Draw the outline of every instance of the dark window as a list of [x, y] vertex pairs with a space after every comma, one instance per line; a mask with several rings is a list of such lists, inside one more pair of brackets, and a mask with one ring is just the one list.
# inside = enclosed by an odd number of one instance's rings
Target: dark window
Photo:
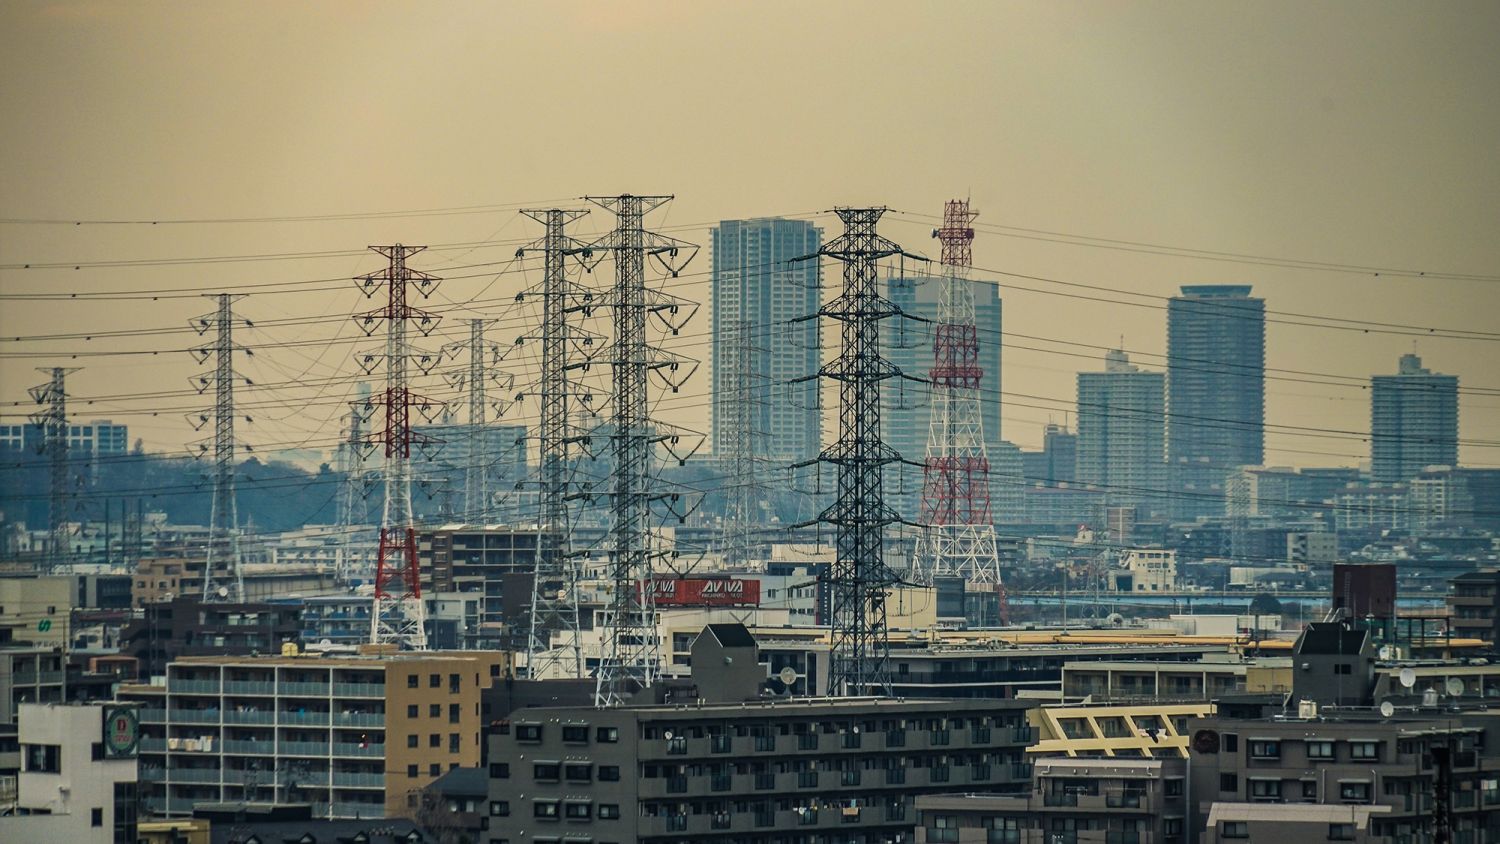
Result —
[[410, 734], [407, 738], [407, 744], [408, 748], [417, 748], [419, 745], [419, 738], [417, 734]]
[[434, 748], [441, 748], [441, 734], [434, 733], [429, 735], [429, 747]]
[[1219, 779], [1219, 790], [1222, 792], [1236, 792], [1238, 789], [1237, 775], [1232, 773], [1221, 773]]
[[598, 780], [602, 782], [614, 782], [620, 780], [620, 771], [619, 766], [613, 765], [600, 765], [598, 768]]
[[1355, 760], [1366, 761], [1378, 760], [1380, 755], [1380, 743], [1373, 741], [1355, 741], [1350, 743], [1351, 759]]
[[599, 727], [596, 731], [596, 741], [603, 743], [614, 743], [619, 741], [618, 729], [614, 727]]
[[568, 819], [589, 819], [592, 815], [592, 804], [588, 802], [566, 802], [564, 808], [564, 817]]
[[1371, 791], [1370, 782], [1349, 782], [1341, 781], [1339, 784], [1341, 801], [1355, 803], [1370, 803]]
[[489, 768], [489, 774], [491, 778], [508, 779], [510, 775], [510, 767], [508, 763], [490, 763]]
[[598, 808], [597, 815], [598, 819], [618, 819], [620, 816], [620, 808], [618, 804], [600, 804]]
[[592, 775], [592, 765], [585, 763], [569, 763], [564, 766], [564, 770], [565, 778], [571, 782], [590, 782]]
[[508, 817], [510, 813], [509, 801], [491, 801], [489, 815], [499, 817]]
[[91, 808], [91, 827], [103, 827], [103, 808]]
[[460, 704], [449, 704], [448, 714], [449, 722], [455, 724], [460, 723], [461, 717], [461, 708]]
[[1249, 756], [1254, 759], [1280, 759], [1280, 742], [1276, 740], [1250, 740], [1249, 745]]
[[1223, 748], [1226, 753], [1234, 753], [1238, 752], [1238, 738], [1237, 734], [1229, 734], [1227, 733], [1223, 735]]
[[92, 761], [101, 761], [104, 757], [104, 747], [102, 742], [96, 742], [91, 744], [91, 757]]
[[449, 744], [448, 751], [451, 753], [455, 753], [460, 752], [461, 744], [460, 734], [454, 733], [449, 735]]
[[1248, 826], [1247, 822], [1241, 821], [1234, 821], [1230, 822], [1223, 822], [1221, 828], [1221, 838], [1230, 839], [1239, 839], [1248, 838]]
[[418, 675], [413, 674], [407, 676], [407, 684], [408, 688], [417, 688], [419, 685], [419, 680]]
[[1324, 740], [1309, 740], [1306, 745], [1307, 755], [1309, 759], [1314, 759], [1329, 760], [1333, 759], [1335, 754], [1333, 742]]
[[1281, 780], [1250, 779], [1250, 798], [1255, 801], [1266, 801], [1270, 802], [1279, 801], [1281, 797]]
[[1335, 673], [1339, 675], [1352, 675], [1352, 664], [1346, 663], [1340, 663], [1335, 666]]
[[441, 675], [435, 673], [429, 675], [429, 688], [439, 688], [441, 684]]
[[562, 741], [569, 743], [587, 743], [588, 739], [589, 729], [587, 725], [562, 725]]
[[433, 763], [429, 765], [429, 774], [434, 777], [440, 776], [442, 773], [442, 767], [440, 763]]
[[1184, 792], [1184, 780], [1179, 778], [1173, 778], [1164, 780], [1164, 795], [1170, 797], [1182, 796]]
[[555, 762], [536, 762], [533, 767], [533, 779], [540, 781], [557, 781], [560, 777], [561, 767], [559, 763]]
[[418, 765], [414, 764], [409, 764], [407, 767], [407, 776], [410, 778], [415, 778], [419, 776]]
[[538, 742], [542, 740], [542, 725], [538, 724], [517, 724], [515, 727], [515, 733], [517, 741]]
[[24, 763], [23, 770], [31, 772], [46, 773], [60, 773], [60, 761], [59, 746], [54, 745], [26, 744], [21, 746]]
[[435, 703], [429, 705], [429, 717], [438, 718], [442, 716], [442, 705]]
[[1355, 840], [1355, 824], [1339, 823], [1329, 825], [1328, 839], [1336, 841], [1351, 841]]
[[410, 704], [407, 708], [407, 714], [408, 718], [415, 718], [419, 717], [419, 706], [416, 704]]
[[456, 673], [449, 674], [449, 693], [459, 693], [461, 689], [460, 675]]
[[553, 800], [539, 800], [534, 802], [534, 817], [541, 819], [556, 819], [558, 816], [558, 802]]

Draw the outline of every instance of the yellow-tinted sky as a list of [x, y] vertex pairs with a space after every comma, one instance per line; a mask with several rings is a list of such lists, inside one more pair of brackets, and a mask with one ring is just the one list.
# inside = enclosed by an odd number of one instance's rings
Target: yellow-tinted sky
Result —
[[[974, 258], [979, 267], [1161, 296], [1186, 283], [1251, 283], [1273, 311], [1307, 315], [1268, 324], [1268, 366], [1317, 374], [1267, 382], [1267, 423], [1267, 463], [1278, 465], [1354, 464], [1369, 452], [1358, 436], [1313, 437], [1298, 428], [1362, 432], [1370, 426], [1367, 390], [1312, 382], [1391, 371], [1415, 337], [1327, 328], [1330, 318], [1500, 332], [1500, 49], [1500, 5], [1493, 3], [1153, 3], [139, 3], [11, 1], [0, 10], [0, 217], [88, 219], [247, 218], [556, 201], [589, 193], [675, 193], [679, 199], [657, 220], [706, 245], [706, 225], [721, 218], [818, 212], [834, 205], [873, 204], [933, 215], [950, 196], [971, 196], [983, 223], [1251, 255], [1490, 276], [1491, 281], [1393, 277], [1101, 249], [980, 232]], [[497, 307], [536, 275], [492, 275], [514, 246], [537, 229], [509, 212], [381, 219], [140, 226], [0, 225], [0, 264], [352, 251], [370, 243], [506, 243], [431, 253], [417, 265], [451, 277], [432, 309], [469, 317], [453, 305], [479, 297], [508, 343], [521, 319]], [[124, 420], [152, 446], [171, 450], [193, 435], [181, 418], [188, 398], [108, 398], [146, 392], [181, 392], [198, 368], [186, 354], [67, 358], [65, 352], [185, 348], [191, 335], [105, 337], [107, 331], [177, 328], [209, 303], [183, 299], [0, 303], [0, 401], [22, 401], [39, 365], [83, 365], [70, 384], [79, 417]], [[264, 382], [352, 374], [350, 328], [332, 319], [372, 305], [333, 281], [240, 301], [240, 313], [266, 326], [241, 336], [258, 354], [241, 368]], [[0, 270], [2, 293], [208, 288], [341, 278], [376, 269], [376, 259], [346, 256], [122, 268]], [[1163, 311], [1027, 291], [1023, 287], [1121, 300], [1122, 294], [1002, 279], [1006, 331], [1053, 340], [1164, 353]], [[1020, 339], [1005, 354], [1005, 390], [1046, 399], [1014, 399], [1004, 410], [1006, 438], [1031, 447], [1074, 397], [1074, 371], [1097, 367], [1095, 350]], [[1429, 367], [1461, 376], [1464, 462], [1500, 466], [1500, 341], [1423, 337], [1415, 343]], [[242, 437], [255, 443], [328, 445], [348, 386], [322, 383], [260, 400]], [[893, 214], [885, 234], [932, 254], [929, 219]], [[706, 369], [679, 402], [678, 417], [706, 426]], [[22, 340], [70, 331], [93, 339]], [[686, 352], [707, 358], [702, 338], [688, 338]], [[698, 278], [678, 290], [707, 299]], [[594, 213], [583, 231], [608, 224]]]

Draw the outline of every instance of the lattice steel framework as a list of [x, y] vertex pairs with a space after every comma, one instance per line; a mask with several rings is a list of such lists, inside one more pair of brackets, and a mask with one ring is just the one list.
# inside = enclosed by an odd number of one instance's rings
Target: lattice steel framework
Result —
[[530, 250], [543, 252], [541, 351], [539, 390], [539, 453], [540, 487], [538, 518], [539, 544], [528, 623], [528, 675], [532, 677], [583, 677], [577, 588], [579, 560], [570, 552], [569, 537], [571, 526], [569, 504], [571, 448], [577, 441], [570, 412], [575, 401], [582, 399], [571, 373], [593, 356], [595, 337], [576, 322], [576, 317], [584, 312], [588, 298], [583, 288], [567, 278], [567, 258], [585, 253], [583, 246], [565, 233], [567, 225], [589, 213], [585, 210], [548, 209], [521, 211], [524, 215], [546, 226], [542, 239], [518, 251], [518, 258]]
[[[445, 351], [452, 355], [467, 351], [467, 367], [448, 373], [448, 381], [454, 388], [465, 392], [468, 406], [464, 474], [463, 521], [486, 525], [494, 519], [494, 507], [489, 481], [496, 460], [487, 452], [491, 443], [488, 423], [492, 412], [498, 418], [511, 403], [506, 399], [490, 401], [487, 386], [493, 381], [502, 390], [508, 390], [513, 384], [513, 376], [496, 368], [501, 356], [500, 346], [485, 339], [485, 319], [470, 319], [470, 338], [446, 346]], [[445, 488], [438, 494], [452, 497]]]
[[[214, 331], [214, 341], [190, 350], [199, 363], [214, 359], [213, 379], [202, 376], [193, 379], [194, 386], [203, 394], [212, 385], [215, 401], [211, 419], [207, 414], [196, 417], [195, 428], [212, 422], [213, 488], [209, 536], [207, 541], [202, 594], [203, 602], [239, 602], [245, 600], [235, 486], [235, 466], [236, 454], [234, 386], [237, 377], [233, 364], [234, 353], [249, 351], [234, 344], [233, 327], [238, 318], [231, 307], [243, 295], [214, 294], [217, 304], [215, 312], [195, 319], [191, 323], [201, 336]], [[209, 452], [209, 442], [199, 443], [199, 456]]]
[[[423, 373], [429, 372], [439, 356], [411, 349], [408, 336], [408, 323], [425, 336], [435, 329], [440, 318], [408, 304], [408, 287], [415, 287], [422, 297], [431, 294], [440, 279], [409, 267], [406, 260], [426, 248], [397, 245], [369, 247], [389, 260], [386, 269], [356, 279], [367, 298], [383, 286], [388, 294], [386, 307], [355, 316], [359, 326], [370, 335], [383, 320], [386, 328], [384, 359], [386, 382], [384, 394], [371, 402], [384, 408], [384, 425], [380, 431], [367, 436], [367, 442], [383, 445], [385, 458], [384, 477], [385, 496], [378, 550], [371, 622], [371, 643], [394, 644], [406, 649], [426, 650], [427, 644], [411, 494], [411, 446], [430, 444], [430, 438], [412, 430], [411, 412], [414, 407], [427, 416], [435, 405], [410, 391], [408, 364], [413, 361]], [[366, 361], [380, 356], [367, 354]]]
[[66, 408], [66, 376], [79, 370], [75, 368], [51, 367], [37, 370], [50, 375], [49, 381], [30, 389], [29, 394], [37, 404], [46, 404], [46, 409], [30, 414], [29, 421], [43, 429], [42, 453], [48, 455], [50, 475], [49, 500], [49, 541], [45, 565], [49, 571], [56, 572], [67, 568], [71, 559], [69, 520], [70, 504], [70, 489], [68, 463], [69, 429]]
[[355, 534], [363, 520], [360, 516], [364, 492], [365, 473], [363, 468], [364, 418], [359, 409], [351, 409], [347, 419], [347, 429], [344, 440], [339, 446], [337, 470], [341, 477], [338, 504], [339, 547], [336, 563], [336, 581], [341, 584], [350, 584], [356, 577], [353, 551]]
[[608, 435], [614, 462], [610, 498], [609, 561], [611, 589], [596, 685], [596, 706], [615, 706], [627, 701], [637, 690], [652, 685], [661, 667], [651, 595], [641, 583], [652, 576], [655, 560], [664, 553], [651, 528], [652, 502], [661, 493], [653, 487], [655, 446], [665, 441], [664, 429], [650, 418], [647, 381], [654, 375], [675, 392], [689, 373], [681, 360], [647, 341], [647, 318], [655, 314], [667, 330], [675, 334], [689, 315], [684, 303], [646, 286], [645, 264], [648, 254], [667, 272], [674, 275], [695, 255], [697, 247], [643, 228], [643, 215], [671, 201], [671, 196], [623, 196], [586, 198], [617, 216], [616, 230], [590, 246], [595, 253], [612, 252], [616, 266], [615, 284], [607, 303], [611, 306], [614, 337], [611, 349], [612, 393]]
[[758, 350], [754, 338], [754, 323], [748, 320], [735, 320], [726, 326], [729, 334], [720, 348], [726, 352], [724, 361], [716, 361], [715, 366], [722, 366], [721, 389], [727, 394], [718, 406], [725, 413], [719, 427], [724, 432], [720, 444], [726, 452], [729, 481], [727, 506], [723, 521], [721, 542], [725, 564], [728, 568], [743, 570], [752, 560], [758, 526], [764, 523], [760, 502], [763, 491], [759, 469], [760, 456], [767, 453], [763, 432], [759, 428], [761, 415], [756, 397], [756, 375], [754, 359]]
[[925, 525], [916, 545], [911, 572], [913, 581], [930, 585], [935, 577], [961, 577], [967, 581], [992, 587], [1002, 585], [991, 507], [990, 476], [982, 423], [980, 386], [983, 373], [969, 271], [972, 264], [973, 219], [977, 216], [966, 200], [951, 200], [946, 204], [943, 225], [933, 233], [942, 244], [938, 315], [934, 330], [934, 363], [929, 373], [931, 408], [920, 521]]
[[890, 694], [886, 597], [898, 579], [883, 561], [884, 528], [900, 519], [883, 499], [882, 476], [885, 467], [900, 460], [899, 454], [881, 439], [881, 382], [901, 375], [899, 369], [881, 354], [879, 323], [902, 312], [883, 294], [876, 274], [879, 260], [904, 253], [898, 245], [876, 233], [885, 208], [837, 208], [835, 212], [846, 230], [817, 253], [844, 263], [842, 292], [822, 307], [818, 315], [838, 322], [841, 339], [840, 356], [822, 367], [819, 375], [837, 382], [839, 394], [838, 440], [822, 451], [819, 460], [837, 467], [837, 498], [818, 518], [835, 527], [835, 559], [827, 583], [831, 601], [832, 661], [829, 684], [830, 694]]

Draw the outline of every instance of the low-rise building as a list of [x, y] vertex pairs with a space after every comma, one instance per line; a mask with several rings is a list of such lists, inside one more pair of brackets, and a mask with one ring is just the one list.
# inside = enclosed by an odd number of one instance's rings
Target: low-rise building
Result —
[[1389, 844], [1400, 839], [1376, 832], [1377, 825], [1371, 819], [1389, 814], [1389, 807], [1349, 805], [1295, 805], [1255, 803], [1215, 803], [1210, 811], [1206, 828], [1199, 840], [1204, 844], [1235, 844], [1253, 841], [1272, 841], [1281, 844], [1323, 844], [1330, 841], [1357, 844]]
[[133, 706], [93, 705], [24, 704], [19, 711], [19, 735], [22, 759], [15, 812], [11, 817], [0, 817], [0, 840], [19, 842], [72, 842], [76, 844], [134, 844], [136, 837], [136, 809], [138, 724]]

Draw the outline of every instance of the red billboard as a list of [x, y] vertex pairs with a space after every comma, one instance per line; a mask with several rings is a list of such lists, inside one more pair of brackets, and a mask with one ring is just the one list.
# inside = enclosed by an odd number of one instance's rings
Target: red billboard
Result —
[[758, 606], [760, 602], [760, 581], [751, 579], [719, 578], [682, 578], [659, 577], [639, 583], [657, 607], [727, 607]]

